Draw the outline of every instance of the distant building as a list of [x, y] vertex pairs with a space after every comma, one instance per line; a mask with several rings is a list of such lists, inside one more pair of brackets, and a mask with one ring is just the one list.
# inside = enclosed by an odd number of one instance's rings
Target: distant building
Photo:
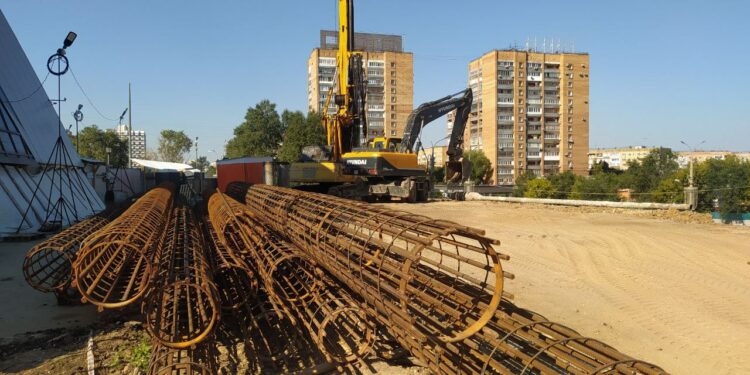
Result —
[[750, 161], [750, 152], [714, 151], [682, 151], [677, 153], [678, 157], [677, 161], [681, 168], [684, 168], [689, 166], [690, 159], [692, 159], [697, 163], [703, 162], [711, 159], [720, 160], [724, 160], [729, 155], [734, 155], [741, 159], [741, 160]]
[[456, 112], [456, 110], [453, 110], [446, 115], [447, 119], [446, 120], [446, 136], [449, 137], [451, 136], [455, 120]]
[[628, 170], [628, 163], [634, 161], [639, 161], [646, 157], [654, 148], [643, 146], [636, 146], [634, 147], [617, 148], [595, 149], [590, 150], [588, 157], [588, 164], [589, 170], [595, 163], [602, 162], [606, 162], [610, 168], [622, 170]]
[[[354, 49], [362, 52], [368, 83], [366, 98], [367, 105], [368, 137], [384, 136], [401, 137], [408, 117], [413, 108], [413, 54], [402, 50], [402, 36], [376, 34], [354, 33]], [[325, 104], [330, 88], [334, 86], [334, 79], [336, 68], [336, 57], [338, 45], [338, 32], [321, 30], [320, 48], [314, 48], [308, 60], [308, 109], [321, 113], [325, 112]], [[331, 99], [328, 109], [328, 113], [334, 113], [336, 106]]]
[[[637, 146], [633, 147], [598, 149], [592, 149], [589, 153], [589, 169], [597, 162], [606, 162], [610, 168], [622, 170], [627, 170], [629, 162], [641, 161], [655, 148], [643, 146]], [[691, 159], [698, 163], [713, 159], [718, 160], [724, 160], [729, 155], [734, 155], [743, 160], [750, 161], [750, 152], [714, 151], [680, 151], [675, 152], [680, 169], [688, 167]]]
[[482, 150], [490, 161], [495, 172], [494, 184], [512, 184], [521, 173], [527, 172], [539, 176], [547, 176], [566, 171], [572, 171], [579, 175], [586, 175], [588, 171], [586, 158], [589, 150], [589, 55], [585, 53], [545, 53], [520, 50], [493, 50], [468, 63], [468, 84], [473, 92], [473, 103], [464, 136], [464, 150]]
[[[141, 130], [132, 130], [132, 158], [145, 159], [146, 157], [146, 135], [145, 131]], [[116, 126], [116, 133], [120, 139], [127, 141], [131, 134], [128, 130], [128, 125], [121, 124]]]
[[425, 148], [423, 153], [422, 151], [418, 152], [417, 158], [418, 164], [429, 167], [429, 161], [434, 151], [435, 164], [433, 165], [437, 168], [438, 167], [443, 167], [447, 159], [447, 146], [436, 146]]

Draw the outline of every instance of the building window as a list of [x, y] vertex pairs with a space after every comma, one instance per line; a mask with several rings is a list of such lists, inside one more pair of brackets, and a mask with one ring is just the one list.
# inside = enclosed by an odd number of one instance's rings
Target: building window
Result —
[[396, 130], [391, 130], [390, 132], [391, 136], [395, 136], [396, 134]]
[[396, 76], [396, 72], [395, 70], [391, 70], [391, 77], [395, 77]]
[[396, 67], [396, 63], [395, 62], [391, 62], [390, 64], [391, 68], [395, 68]]
[[568, 94], [569, 98], [571, 96], [573, 96], [573, 92], [570, 90], [569, 89]]
[[392, 79], [391, 82], [390, 80], [391, 85], [395, 85], [396, 83], [396, 81]]
[[568, 87], [571, 88], [573, 87], [573, 83], [572, 81], [568, 81]]
[[391, 111], [394, 111], [395, 109], [395, 105], [391, 105], [390, 107]]
[[391, 97], [391, 102], [394, 103], [396, 102], [396, 97], [394, 96]]
[[395, 119], [396, 118], [396, 114], [395, 113], [391, 113], [391, 119]]
[[391, 94], [396, 94], [396, 88], [391, 88]]

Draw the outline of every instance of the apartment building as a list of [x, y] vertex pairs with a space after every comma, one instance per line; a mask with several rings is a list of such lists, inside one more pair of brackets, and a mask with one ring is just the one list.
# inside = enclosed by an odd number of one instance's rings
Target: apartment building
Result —
[[589, 120], [589, 55], [585, 53], [546, 53], [521, 50], [494, 50], [470, 62], [468, 66], [469, 85], [473, 92], [474, 101], [464, 137], [466, 150], [481, 149], [490, 160], [495, 173], [494, 184], [514, 184], [514, 178], [527, 171], [541, 177], [567, 171], [582, 175], [588, 174]]
[[418, 164], [429, 167], [430, 160], [434, 154], [434, 167], [443, 167], [448, 158], [447, 155], [447, 146], [435, 146], [433, 147], [428, 147], [424, 148], [424, 153], [421, 149], [417, 154], [417, 160]]
[[[121, 124], [116, 126], [116, 130], [115, 131], [119, 138], [127, 142], [132, 133], [132, 159], [133, 158], [145, 159], [146, 155], [146, 135], [145, 131], [141, 130], [133, 130], [131, 134], [128, 130], [128, 125]], [[130, 141], [128, 144], [131, 145]]]
[[[368, 137], [385, 136], [401, 137], [408, 117], [413, 109], [413, 53], [403, 51], [402, 36], [377, 34], [354, 33], [354, 49], [362, 52], [368, 83], [366, 100], [367, 104]], [[321, 30], [320, 39], [320, 47], [312, 50], [308, 60], [308, 109], [323, 113], [328, 92], [334, 85], [336, 66], [336, 57], [338, 45], [338, 32]], [[336, 110], [332, 99], [327, 110], [330, 114]]]
[[589, 170], [594, 164], [605, 161], [610, 168], [622, 170], [627, 170], [629, 162], [639, 161], [646, 157], [655, 148], [643, 146], [635, 146], [633, 147], [610, 148], [592, 149], [589, 153], [588, 162]]

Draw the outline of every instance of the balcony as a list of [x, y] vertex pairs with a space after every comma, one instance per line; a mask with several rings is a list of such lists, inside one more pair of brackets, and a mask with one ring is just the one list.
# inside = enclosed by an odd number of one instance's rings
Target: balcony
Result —
[[559, 117], [559, 112], [555, 111], [545, 111], [544, 114], [545, 117], [549, 116], [550, 117]]
[[376, 104], [369, 104], [368, 103], [367, 108], [369, 111], [384, 111], [385, 106], [384, 105]]
[[559, 153], [549, 153], [545, 152], [544, 155], [543, 159], [546, 161], [559, 161], [560, 159]]
[[384, 84], [384, 80], [380, 79], [368, 79], [367, 82], [368, 86], [383, 86]]
[[497, 117], [497, 120], [498, 124], [512, 124], [514, 120], [514, 118], [513, 116], [505, 115], [501, 115]]
[[[542, 155], [542, 153], [540, 152], [527, 152], [527, 159], [541, 159]], [[531, 165], [528, 167], [532, 167]]]
[[498, 89], [513, 89], [513, 85], [511, 82], [510, 84], [506, 83], [498, 83]]
[[527, 129], [527, 134], [530, 135], [541, 135], [541, 126], [529, 126]]

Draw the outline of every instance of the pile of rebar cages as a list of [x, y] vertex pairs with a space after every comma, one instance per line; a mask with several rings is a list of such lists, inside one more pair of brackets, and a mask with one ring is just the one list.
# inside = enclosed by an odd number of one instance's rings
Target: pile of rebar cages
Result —
[[455, 223], [330, 196], [265, 185], [248, 186], [236, 182], [228, 186], [227, 194], [213, 193], [204, 206], [192, 210], [177, 199], [174, 186], [166, 185], [150, 190], [118, 217], [93, 217], [64, 231], [30, 250], [23, 268], [29, 284], [44, 292], [75, 285], [83, 300], [103, 308], [119, 308], [140, 302], [145, 327], [154, 342], [149, 374], [217, 374], [222, 367], [218, 348], [227, 341], [241, 342], [250, 372], [258, 373], [321, 373], [331, 371], [357, 373], [374, 361], [408, 356], [434, 373], [457, 374], [491, 373], [517, 374], [664, 374], [662, 368], [630, 357], [595, 339], [583, 337], [573, 330], [511, 303], [512, 295], [503, 290], [504, 281], [514, 276], [503, 270], [501, 262], [510, 258], [496, 249], [500, 242], [485, 237], [484, 231]]

